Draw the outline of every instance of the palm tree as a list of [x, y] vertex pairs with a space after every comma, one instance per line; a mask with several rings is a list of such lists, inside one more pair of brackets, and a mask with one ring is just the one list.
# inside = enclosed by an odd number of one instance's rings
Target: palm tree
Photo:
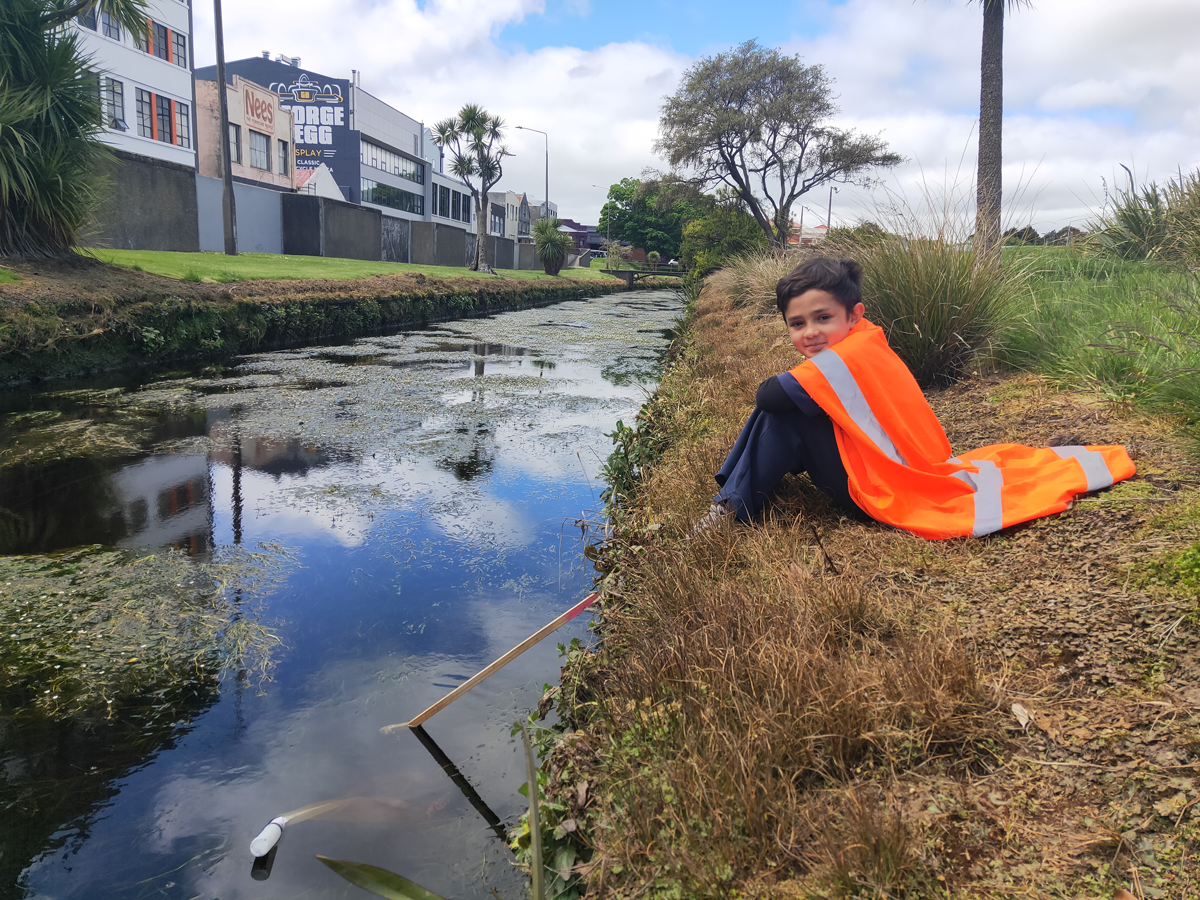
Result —
[[983, 29], [981, 59], [981, 88], [978, 161], [977, 172], [977, 216], [975, 236], [975, 247], [981, 256], [993, 256], [999, 253], [1001, 229], [1002, 175], [1003, 71], [1003, 37], [1005, 13], [1028, 4], [1028, 0], [978, 0], [983, 10]]
[[101, 172], [111, 156], [98, 138], [102, 127], [98, 77], [81, 50], [77, 32], [67, 25], [79, 13], [107, 13], [136, 35], [146, 32], [145, 0], [4, 0], [0, 5], [0, 256], [47, 257], [67, 253], [77, 244], [80, 231], [87, 224], [100, 198], [104, 180]]
[[476, 226], [476, 247], [470, 270], [496, 274], [486, 262], [485, 241], [490, 219], [488, 207], [488, 192], [501, 179], [503, 172], [502, 163], [503, 157], [512, 155], [503, 143], [503, 120], [475, 104], [466, 104], [457, 115], [438, 122], [433, 129], [435, 143], [441, 148], [451, 148], [451, 172], [470, 188], [474, 203]]

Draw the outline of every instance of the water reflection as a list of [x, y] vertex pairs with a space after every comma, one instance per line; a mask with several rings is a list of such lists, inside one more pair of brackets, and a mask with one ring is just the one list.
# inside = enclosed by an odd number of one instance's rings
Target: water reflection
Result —
[[[243, 684], [226, 685], [217, 703], [162, 694], [147, 701], [176, 726], [135, 741], [136, 719], [123, 720], [109, 751], [89, 743], [81, 724], [20, 729], [0, 723], [0, 803], [14, 796], [58, 798], [5, 808], [35, 810], [24, 838], [16, 825], [0, 829], [0, 852], [12, 898], [220, 897], [224, 900], [348, 896], [353, 891], [312, 859], [315, 853], [384, 865], [444, 895], [485, 898], [492, 886], [513, 897], [524, 890], [500, 835], [520, 814], [524, 763], [508, 728], [558, 670], [554, 641], [536, 647], [438, 715], [435, 752], [420, 734], [382, 738], [378, 727], [408, 719], [578, 600], [591, 583], [574, 520], [596, 505], [596, 483], [615, 419], [630, 417], [649, 389], [677, 300], [641, 294], [630, 318], [624, 296], [567, 304], [324, 347], [254, 355], [220, 367], [115, 385], [0, 399], [0, 435], [12, 453], [0, 459], [0, 550], [43, 553], [80, 544], [182, 548], [200, 557], [226, 546], [278, 542], [295, 552], [297, 572], [268, 603], [262, 614], [281, 620], [286, 647], [273, 684], [261, 695]], [[250, 877], [249, 841], [273, 815], [317, 801], [347, 797], [392, 798], [388, 821], [311, 821], [288, 833], [262, 882]], [[89, 781], [72, 781], [84, 759], [108, 760]], [[587, 635], [578, 619], [560, 632], [560, 641]], [[25, 782], [3, 772], [37, 772]]]

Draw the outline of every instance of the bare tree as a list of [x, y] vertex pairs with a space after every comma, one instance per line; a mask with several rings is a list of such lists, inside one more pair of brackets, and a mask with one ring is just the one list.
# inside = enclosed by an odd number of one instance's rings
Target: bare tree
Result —
[[462, 107], [457, 116], [445, 119], [434, 126], [435, 141], [440, 148], [449, 149], [451, 156], [450, 172], [470, 187], [475, 213], [476, 247], [470, 270], [496, 274], [486, 261], [485, 243], [490, 217], [488, 207], [488, 192], [503, 176], [502, 159], [512, 155], [503, 143], [503, 119], [489, 114], [480, 105], [468, 104]]
[[895, 165], [903, 160], [878, 135], [862, 135], [827, 124], [839, 110], [833, 100], [831, 80], [820, 65], [805, 66], [799, 57], [764, 48], [751, 40], [728, 52], [701, 59], [686, 72], [678, 91], [664, 102], [660, 115], [660, 135], [654, 149], [666, 157], [675, 179], [691, 181], [701, 188], [727, 185], [746, 206], [775, 248], [784, 248], [790, 233], [792, 206], [804, 193], [830, 182], [869, 184], [868, 169]]

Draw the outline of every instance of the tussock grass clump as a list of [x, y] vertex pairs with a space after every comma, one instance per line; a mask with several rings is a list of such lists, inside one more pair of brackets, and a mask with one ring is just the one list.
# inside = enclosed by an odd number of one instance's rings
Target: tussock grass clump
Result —
[[768, 315], [776, 315], [775, 282], [803, 260], [817, 255], [855, 259], [864, 266], [863, 292], [867, 318], [884, 328], [893, 349], [905, 361], [922, 387], [951, 383], [968, 373], [975, 364], [992, 358], [1019, 319], [1028, 294], [1028, 268], [1020, 263], [999, 267], [988, 263], [947, 236], [903, 236], [891, 234], [863, 239], [851, 232], [778, 256], [767, 254], [741, 259], [733, 265], [731, 288], [736, 301]]
[[1130, 172], [1128, 188], [1117, 188], [1098, 216], [1089, 226], [1090, 234], [1085, 246], [1098, 253], [1129, 261], [1147, 260], [1195, 264], [1200, 263], [1200, 170], [1169, 180], [1164, 186], [1152, 181], [1138, 189]]

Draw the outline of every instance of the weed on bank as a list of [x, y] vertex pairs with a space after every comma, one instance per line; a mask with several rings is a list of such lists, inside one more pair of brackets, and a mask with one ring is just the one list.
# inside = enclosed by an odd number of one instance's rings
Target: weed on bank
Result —
[[1196, 896], [1200, 790], [1200, 640], [1200, 599], [1193, 572], [1200, 535], [1200, 468], [1174, 430], [1178, 420], [1150, 417], [1094, 392], [1066, 392], [1039, 376], [978, 374], [929, 395], [956, 451], [1002, 441], [1124, 443], [1139, 464], [1139, 477], [1060, 514], [980, 540], [928, 542], [883, 526], [840, 518], [805, 477], [788, 477], [761, 525], [722, 527], [693, 540], [687, 536], [716, 488], [712, 477], [747, 416], [759, 381], [794, 365], [794, 353], [776, 318], [734, 301], [730, 272], [712, 278], [695, 307], [672, 365], [627, 441], [648, 447], [610, 538], [596, 555], [604, 592], [598, 652], [570, 654], [558, 703], [567, 733], [547, 758], [546, 798], [556, 809], [547, 838], [572, 844], [569, 880], [580, 892], [603, 897], [1110, 897], [1119, 886], [1150, 898]]

